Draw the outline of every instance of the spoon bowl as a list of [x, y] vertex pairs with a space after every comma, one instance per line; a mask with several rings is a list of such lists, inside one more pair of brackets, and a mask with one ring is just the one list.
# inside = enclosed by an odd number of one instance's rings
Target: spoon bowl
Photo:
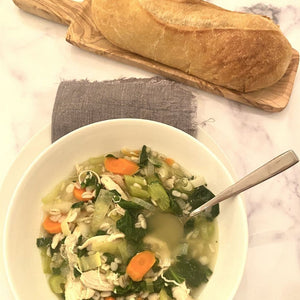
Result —
[[188, 217], [184, 221], [184, 223], [188, 221], [192, 217], [196, 216], [205, 210], [223, 201], [244, 191], [258, 184], [275, 176], [289, 168], [295, 164], [299, 162], [299, 160], [297, 156], [293, 150], [289, 150], [274, 158], [260, 167], [250, 173], [232, 185], [230, 186], [210, 200], [191, 212]]

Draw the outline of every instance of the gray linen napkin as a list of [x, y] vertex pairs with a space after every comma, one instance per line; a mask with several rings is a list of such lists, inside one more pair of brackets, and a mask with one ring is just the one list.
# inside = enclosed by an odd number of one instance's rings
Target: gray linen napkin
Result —
[[52, 117], [52, 143], [64, 135], [82, 126], [103, 120], [121, 118], [132, 118], [147, 119], [161, 122], [178, 128], [194, 136], [195, 136], [197, 131], [196, 118], [196, 101], [191, 89], [181, 84], [168, 80], [157, 77], [141, 79], [133, 78], [99, 82], [90, 82], [86, 80], [78, 81], [62, 81], [59, 86], [54, 105]]

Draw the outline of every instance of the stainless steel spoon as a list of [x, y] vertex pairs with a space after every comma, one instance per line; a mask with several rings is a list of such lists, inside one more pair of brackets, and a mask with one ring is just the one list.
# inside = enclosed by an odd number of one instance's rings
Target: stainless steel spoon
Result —
[[215, 196], [215, 197], [191, 212], [185, 222], [192, 217], [196, 216], [201, 212], [210, 207], [242, 192], [270, 178], [282, 172], [297, 163], [299, 160], [296, 154], [291, 150], [289, 150], [276, 157], [262, 166], [255, 170], [227, 188], [222, 192]]

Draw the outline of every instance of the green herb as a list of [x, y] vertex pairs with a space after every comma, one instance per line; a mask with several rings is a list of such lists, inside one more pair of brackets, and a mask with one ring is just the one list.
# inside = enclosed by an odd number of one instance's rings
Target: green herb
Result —
[[[85, 248], [81, 249], [77, 248], [77, 255], [79, 258], [83, 256], [88, 256], [88, 252], [87, 248]], [[80, 246], [82, 244], [83, 240], [83, 236], [81, 234], [78, 239], [77, 246]]]
[[96, 186], [98, 182], [98, 180], [96, 176], [91, 172], [87, 172], [87, 174], [85, 178], [81, 183], [81, 188], [85, 188], [89, 186]]
[[84, 206], [84, 201], [81, 201], [73, 203], [71, 207], [72, 209], [77, 208], [82, 208], [83, 204]]
[[128, 285], [124, 288], [123, 288], [120, 286], [116, 286], [113, 292], [118, 296], [126, 296], [135, 293], [139, 293], [145, 291], [146, 291], [147, 287], [146, 286], [146, 282], [144, 281], [136, 282], [129, 279], [129, 281]]
[[85, 248], [81, 249], [77, 249], [77, 255], [79, 258], [83, 256], [88, 256], [88, 250]]
[[81, 276], [81, 272], [75, 268], [73, 269], [73, 273], [76, 278], [80, 276]]
[[61, 268], [59, 267], [57, 268], [52, 268], [52, 274], [56, 275], [60, 275], [61, 273]]
[[164, 274], [167, 279], [174, 280], [179, 283], [186, 281], [187, 286], [191, 288], [197, 287], [201, 284], [207, 282], [210, 275], [211, 277], [212, 271], [208, 267], [203, 265], [197, 260], [192, 258], [190, 259], [185, 255], [177, 256], [177, 260]]
[[51, 256], [53, 256], [53, 254], [59, 252], [60, 250], [61, 245], [64, 243], [66, 237], [64, 237], [57, 245], [53, 250], [52, 247], [49, 247]]
[[114, 261], [115, 257], [113, 254], [107, 252], [103, 253], [104, 257], [105, 255], [107, 259], [106, 261], [106, 264], [110, 264]]
[[142, 150], [140, 154], [140, 158], [139, 165], [141, 168], [146, 166], [148, 163], [148, 156], [147, 149], [146, 145], [143, 145]]
[[45, 247], [51, 244], [52, 242], [52, 237], [41, 237], [43, 238], [37, 238], [36, 243], [36, 244], [38, 248]]
[[95, 202], [99, 194], [101, 189], [104, 187], [101, 183], [97, 183], [95, 189], [95, 198], [93, 199]]
[[[211, 199], [215, 196], [212, 192], [203, 185], [194, 189], [193, 193], [189, 196], [189, 200], [188, 200], [193, 210], [205, 203]], [[212, 221], [214, 218], [218, 216], [219, 212], [219, 204], [215, 204], [211, 209], [207, 209], [204, 213], [204, 214], [208, 220]]]

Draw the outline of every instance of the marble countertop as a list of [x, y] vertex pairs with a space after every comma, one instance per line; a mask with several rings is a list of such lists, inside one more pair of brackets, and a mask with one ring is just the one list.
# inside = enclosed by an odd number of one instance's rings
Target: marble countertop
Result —
[[[45, 126], [50, 123], [53, 105], [58, 85], [64, 79], [75, 79], [104, 80], [125, 77], [149, 77], [153, 74], [81, 50], [65, 42], [66, 26], [56, 24], [26, 13], [16, 7], [12, 1], [0, 1], [0, 23], [1, 33], [0, 56], [1, 100], [0, 119], [1, 137], [0, 160], [1, 169], [0, 176], [0, 184], [4, 179], [10, 166], [26, 143]], [[279, 300], [297, 300], [300, 296], [300, 163], [289, 170], [251, 190], [244, 193], [249, 227], [249, 249], [245, 272], [234, 300], [266, 299]], [[236, 103], [201, 91], [197, 91], [198, 111], [198, 124], [223, 150], [238, 178], [244, 175], [285, 150], [292, 149], [300, 156], [300, 117], [300, 75], [298, 71], [291, 99], [286, 109], [279, 113], [270, 113]], [[276, 0], [259, 3], [253, 0], [240, 1], [230, 0], [225, 3], [219, 0], [213, 2], [229, 9], [250, 11], [267, 15], [276, 21], [294, 48], [300, 52], [300, 2]], [[0, 290], [2, 299], [13, 299], [8, 287], [4, 272], [0, 271]], [[8, 199], [1, 199], [0, 219], [1, 223], [1, 240], [3, 222], [5, 217]]]

